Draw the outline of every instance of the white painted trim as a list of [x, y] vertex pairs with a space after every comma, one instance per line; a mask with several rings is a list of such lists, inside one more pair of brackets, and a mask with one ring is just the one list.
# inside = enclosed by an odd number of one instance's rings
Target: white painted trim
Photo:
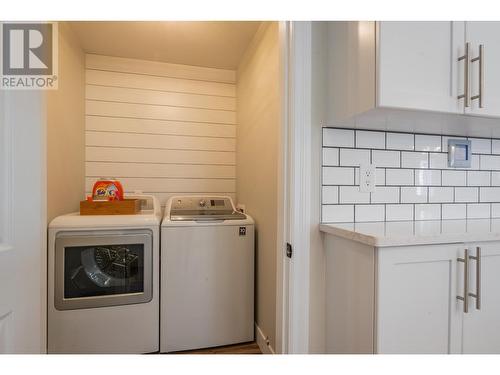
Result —
[[0, 159], [5, 169], [1, 171], [0, 184], [5, 177], [6, 183], [2, 186], [1, 195], [6, 201], [0, 214], [5, 221], [2, 231], [2, 255], [10, 258], [3, 263], [11, 265], [7, 279], [15, 282], [17, 274], [26, 274], [25, 284], [22, 288], [6, 298], [7, 307], [12, 310], [11, 326], [9, 330], [8, 345], [10, 351], [17, 353], [46, 353], [46, 243], [47, 225], [46, 198], [47, 191], [46, 182], [46, 105], [44, 92], [33, 92], [5, 91], [1, 99], [5, 109], [2, 114], [5, 147], [0, 148], [0, 152], [5, 152]]
[[41, 92], [41, 102], [41, 143], [40, 147], [41, 173], [40, 181], [41, 185], [40, 190], [40, 206], [39, 219], [41, 224], [39, 233], [41, 240], [40, 247], [40, 251], [42, 255], [40, 267], [40, 281], [41, 289], [40, 293], [41, 327], [40, 353], [45, 354], [47, 353], [48, 340], [47, 333], [48, 328], [47, 309], [48, 282], [47, 275], [48, 234], [47, 229], [48, 225], [47, 218], [48, 213], [47, 200], [48, 191], [47, 182], [47, 119], [48, 113], [47, 96], [47, 92]]
[[256, 336], [256, 340], [257, 344], [259, 347], [260, 351], [264, 354], [275, 354], [275, 351], [270, 344], [269, 340], [265, 338], [267, 337], [263, 332], [259, 326], [255, 323]]
[[13, 201], [13, 189], [12, 185], [13, 181], [13, 161], [12, 156], [13, 134], [10, 122], [10, 108], [8, 104], [9, 91], [3, 91], [0, 95], [0, 108], [3, 115], [0, 119], [3, 122], [0, 125], [0, 132], [4, 133], [1, 138], [3, 142], [2, 147], [2, 155], [0, 155], [0, 163], [4, 163], [0, 167], [1, 178], [0, 183], [4, 186], [0, 186], [0, 198], [3, 202], [0, 206], [4, 208], [1, 213], [0, 224], [0, 229], [3, 233], [0, 233], [1, 244], [7, 248], [12, 247], [13, 235], [13, 211], [12, 207]]
[[309, 353], [309, 328], [310, 244], [310, 232], [311, 210], [311, 191], [312, 187], [311, 178], [311, 115], [312, 111], [311, 98], [312, 63], [311, 59], [312, 41], [312, 22], [291, 22], [289, 97], [289, 135], [288, 139], [289, 155], [289, 173], [288, 182], [290, 198], [289, 209], [288, 241], [293, 245], [293, 254], [290, 264], [289, 287], [289, 321], [288, 352], [294, 354]]
[[288, 129], [288, 84], [289, 22], [281, 21], [279, 25], [280, 70], [281, 103], [280, 120], [280, 133], [278, 147], [278, 168], [277, 217], [278, 221], [277, 228], [277, 256], [276, 279], [276, 329], [275, 348], [277, 353], [284, 354], [288, 352], [288, 286], [289, 262], [286, 256], [285, 251], [287, 239], [286, 232], [288, 205], [287, 177]]

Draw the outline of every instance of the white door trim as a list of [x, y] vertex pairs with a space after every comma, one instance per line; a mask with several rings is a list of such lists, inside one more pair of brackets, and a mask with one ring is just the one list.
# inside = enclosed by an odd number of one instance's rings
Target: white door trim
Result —
[[289, 261], [286, 255], [285, 250], [288, 237], [288, 232], [286, 228], [288, 224], [288, 192], [287, 185], [288, 172], [287, 168], [288, 164], [288, 118], [289, 98], [288, 91], [289, 71], [288, 67], [289, 61], [289, 36], [290, 22], [282, 21], [279, 24], [280, 73], [281, 102], [280, 121], [280, 133], [278, 145], [278, 168], [277, 219], [278, 217], [277, 234], [276, 301], [276, 332], [275, 349], [276, 353], [284, 354], [288, 352], [288, 312]]
[[290, 261], [288, 304], [288, 353], [309, 353], [310, 267], [310, 236], [311, 206], [317, 202], [311, 202], [311, 147], [312, 141], [311, 118], [312, 109], [311, 96], [312, 68], [311, 54], [312, 48], [312, 22], [290, 22], [290, 33], [288, 105], [289, 110], [288, 127], [288, 156], [287, 160], [288, 179], [287, 177], [289, 199], [287, 220], [287, 241], [293, 245], [293, 255]]
[[46, 235], [46, 112], [45, 93], [41, 91], [6, 91], [0, 93], [0, 208], [0, 315], [1, 319], [0, 340], [0, 352], [13, 353], [46, 353]]

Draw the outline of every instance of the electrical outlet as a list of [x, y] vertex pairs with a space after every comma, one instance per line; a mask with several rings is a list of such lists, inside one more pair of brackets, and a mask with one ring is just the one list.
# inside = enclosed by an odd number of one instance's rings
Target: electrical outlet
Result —
[[360, 185], [360, 192], [375, 192], [375, 187], [376, 169], [374, 164], [360, 165], [360, 177], [359, 181]]

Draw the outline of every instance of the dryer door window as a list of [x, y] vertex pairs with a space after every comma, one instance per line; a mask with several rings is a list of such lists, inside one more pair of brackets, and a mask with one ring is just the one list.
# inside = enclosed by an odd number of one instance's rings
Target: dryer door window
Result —
[[56, 308], [61, 310], [98, 307], [149, 302], [152, 296], [152, 239], [151, 234], [142, 233], [130, 235], [90, 236], [82, 234], [61, 237], [56, 239], [56, 278], [55, 302]]
[[120, 244], [118, 245], [78, 246], [74, 247], [70, 246], [64, 248], [64, 265], [65, 269], [64, 276], [64, 299], [74, 298], [136, 293], [142, 293], [144, 289], [144, 244]]

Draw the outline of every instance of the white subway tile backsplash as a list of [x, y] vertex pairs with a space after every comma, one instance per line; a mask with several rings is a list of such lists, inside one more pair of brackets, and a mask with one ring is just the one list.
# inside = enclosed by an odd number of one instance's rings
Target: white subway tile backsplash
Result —
[[429, 157], [428, 153], [418, 152], [402, 152], [401, 158], [402, 158], [401, 164], [402, 168], [429, 168]]
[[455, 190], [455, 202], [478, 202], [479, 194], [479, 188], [475, 187], [456, 187]]
[[441, 222], [441, 232], [444, 233], [463, 233], [467, 231], [467, 223], [463, 220], [445, 220]]
[[356, 221], [359, 222], [382, 221], [384, 221], [385, 217], [385, 205], [355, 205], [355, 213]]
[[487, 173], [491, 173], [491, 186], [500, 186], [500, 172], [485, 172]]
[[364, 192], [360, 192], [359, 186], [339, 186], [339, 195], [340, 203], [344, 204], [345, 203], [370, 203], [370, 193]]
[[468, 204], [467, 207], [467, 218], [470, 219], [476, 219], [489, 218], [491, 213], [490, 210], [490, 204]]
[[490, 176], [491, 172], [487, 171], [467, 171], [467, 185], [470, 186], [490, 186]]
[[500, 139], [493, 139], [492, 142], [492, 154], [500, 154]]
[[481, 187], [480, 190], [480, 202], [499, 202], [500, 200], [500, 187]]
[[483, 170], [500, 170], [500, 156], [496, 155], [480, 155], [480, 169]]
[[354, 185], [354, 168], [338, 167], [323, 167], [323, 185]]
[[464, 204], [443, 204], [442, 207], [442, 218], [443, 220], [454, 219], [461, 219], [466, 218], [466, 205]]
[[339, 164], [339, 149], [337, 148], [323, 148], [323, 166], [338, 166]]
[[372, 150], [372, 163], [379, 167], [393, 167], [400, 168], [400, 151], [388, 151]]
[[381, 149], [385, 149], [385, 132], [368, 131], [356, 130], [356, 147], [359, 148]]
[[404, 150], [414, 150], [414, 135], [405, 133], [392, 133], [388, 132], [387, 135], [387, 149]]
[[453, 202], [454, 200], [454, 188], [452, 187], [429, 187], [429, 202], [432, 203], [436, 203]]
[[420, 186], [426, 186], [441, 185], [441, 170], [415, 170], [415, 185]]
[[377, 187], [374, 192], [371, 193], [371, 203], [399, 203], [399, 187]]
[[447, 169], [448, 167], [448, 155], [444, 153], [430, 153], [430, 165], [429, 167], [433, 169]]
[[427, 188], [425, 187], [401, 187], [401, 203], [423, 203], [427, 202]]
[[479, 170], [480, 168], [480, 155], [472, 155], [471, 162], [471, 167], [468, 169], [472, 169]]
[[339, 203], [338, 199], [339, 191], [339, 187], [337, 186], [323, 186], [322, 189], [322, 204], [335, 204]]
[[396, 185], [400, 186], [409, 185], [414, 185], [414, 169], [401, 169], [386, 169], [386, 185]]
[[445, 186], [466, 186], [466, 171], [446, 170], [442, 171], [442, 185]]
[[[324, 128], [323, 132], [322, 177], [323, 181], [322, 194], [322, 222], [345, 222], [390, 221], [456, 219], [483, 219], [491, 217], [500, 218], [500, 139], [470, 138], [473, 153], [470, 168], [448, 168], [447, 142], [450, 138], [465, 139], [465, 137], [399, 133], [378, 131]], [[376, 167], [375, 190], [371, 193], [362, 193], [359, 189], [359, 165], [373, 163]]]
[[472, 153], [479, 154], [491, 154], [492, 146], [492, 144], [491, 139], [473, 138], [468, 138], [471, 142], [471, 147]]
[[441, 205], [439, 204], [416, 204], [415, 207], [415, 220], [439, 220], [441, 217]]
[[500, 218], [500, 203], [492, 203], [491, 206], [491, 217], [494, 218]]
[[[497, 187], [500, 186], [500, 172], [493, 171], [488, 173], [491, 173], [491, 186]], [[500, 202], [500, 198], [499, 196], [499, 200]]]
[[415, 151], [431, 151], [440, 152], [442, 147], [441, 142], [441, 136], [427, 135], [415, 135]]
[[370, 150], [352, 149], [340, 149], [340, 166], [359, 166], [362, 164], [370, 164]]
[[332, 223], [339, 222], [354, 222], [354, 205], [322, 205], [322, 222], [328, 222]]
[[329, 128], [323, 128], [323, 146], [344, 147], [354, 147], [354, 131], [352, 130], [341, 129]]
[[390, 204], [386, 206], [386, 221], [396, 221], [413, 220], [413, 204]]

